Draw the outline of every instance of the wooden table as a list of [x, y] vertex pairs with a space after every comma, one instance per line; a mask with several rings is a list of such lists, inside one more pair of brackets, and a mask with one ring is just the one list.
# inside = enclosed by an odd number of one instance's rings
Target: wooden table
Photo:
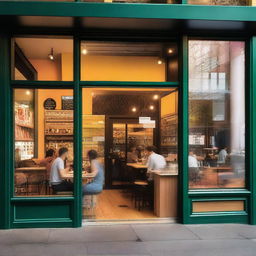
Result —
[[168, 217], [173, 217], [173, 218], [177, 217], [177, 207], [178, 185], [178, 174], [174, 172], [162, 171], [154, 171], [154, 212], [157, 217], [167, 218]]
[[140, 179], [145, 179], [148, 177], [146, 176], [147, 168], [148, 168], [147, 165], [139, 163], [127, 163], [127, 167], [131, 167], [129, 168], [132, 169], [130, 173], [131, 173], [131, 177], [133, 180]]
[[213, 170], [215, 172], [216, 172], [217, 175], [216, 180], [216, 184], [219, 185], [219, 173], [224, 172], [233, 172], [233, 171], [232, 167], [226, 166], [221, 166], [217, 167], [204, 167], [204, 169]]
[[148, 168], [147, 165], [143, 164], [135, 163], [127, 163], [127, 166], [131, 167], [135, 169], [147, 169]]
[[[83, 183], [87, 183], [87, 182], [95, 177], [95, 174], [89, 173], [86, 172], [85, 174], [83, 171], [82, 176]], [[63, 177], [65, 179], [69, 180], [73, 180], [74, 176], [74, 173], [72, 172], [68, 172], [70, 173], [66, 173]]]

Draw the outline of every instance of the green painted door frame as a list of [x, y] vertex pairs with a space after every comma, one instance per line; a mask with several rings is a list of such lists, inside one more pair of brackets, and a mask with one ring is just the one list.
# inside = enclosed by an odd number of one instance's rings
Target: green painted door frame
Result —
[[[157, 86], [162, 87], [179, 87], [179, 135], [178, 139], [179, 147], [178, 151], [179, 173], [179, 221], [185, 224], [189, 223], [230, 222], [249, 223], [256, 224], [256, 189], [254, 188], [256, 184], [256, 161], [255, 157], [256, 137], [256, 99], [256, 37], [251, 37], [247, 49], [247, 56], [250, 61], [247, 61], [246, 68], [248, 70], [246, 86], [246, 100], [247, 104], [246, 109], [247, 127], [246, 131], [247, 135], [247, 189], [219, 190], [205, 190], [189, 191], [188, 186], [188, 79], [188, 43], [189, 37], [186, 35], [181, 36], [179, 42], [179, 82], [148, 83], [118, 82], [80, 81], [80, 38], [74, 34], [74, 81], [70, 82], [20, 81], [11, 81], [11, 44], [10, 35], [2, 34], [0, 38], [0, 118], [4, 121], [0, 123], [0, 160], [1, 164], [0, 169], [0, 228], [39, 227], [80, 227], [82, 223], [82, 194], [81, 187], [82, 181], [81, 177], [82, 163], [82, 86], [123, 87], [134, 87], [138, 86], [151, 87]], [[40, 88], [44, 89], [59, 88], [68, 88], [74, 90], [74, 124], [75, 138], [74, 136], [75, 175], [74, 179], [75, 183], [74, 197], [53, 198], [17, 198], [13, 197], [13, 150], [12, 97], [12, 88]], [[246, 208], [246, 212], [230, 213], [226, 212], [213, 214], [192, 214], [191, 206], [193, 201], [228, 200], [240, 199], [245, 201]], [[51, 211], [55, 218], [49, 220], [46, 213], [34, 219], [26, 219], [22, 221], [18, 217], [23, 216], [32, 209], [36, 210], [38, 207], [45, 207], [44, 212]], [[68, 216], [59, 217], [55, 212], [59, 210], [70, 211]]]
[[250, 46], [249, 51], [247, 55], [250, 60], [250, 65], [248, 65], [248, 79], [247, 81], [249, 86], [249, 90], [247, 94], [248, 95], [247, 112], [248, 113], [247, 117], [249, 118], [248, 123], [248, 128], [247, 126], [248, 132], [247, 141], [248, 147], [249, 145], [248, 160], [247, 158], [248, 163], [247, 167], [249, 171], [248, 180], [248, 184], [250, 188], [251, 193], [250, 210], [250, 223], [256, 226], [256, 38], [255, 36], [250, 39]]
[[0, 98], [0, 156], [0, 214], [0, 228], [9, 228], [10, 226], [10, 186], [9, 188], [10, 180], [11, 166], [10, 164], [12, 161], [10, 149], [12, 128], [11, 121], [11, 113], [10, 108], [11, 104], [10, 87], [10, 41], [8, 35], [0, 35]]

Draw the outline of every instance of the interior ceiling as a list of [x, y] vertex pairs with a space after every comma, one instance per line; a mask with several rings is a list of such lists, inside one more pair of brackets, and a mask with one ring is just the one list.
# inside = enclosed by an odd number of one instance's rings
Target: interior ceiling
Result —
[[161, 56], [163, 52], [167, 53], [167, 49], [171, 48], [173, 50], [172, 54], [175, 54], [177, 51], [176, 46], [173, 42], [173, 44], [151, 43], [150, 42], [144, 43], [139, 43], [119, 42], [82, 42], [82, 46], [81, 44], [82, 49], [86, 49], [88, 52], [88, 54], [106, 56], [114, 55], [115, 56]]
[[51, 52], [51, 48], [53, 48], [55, 56], [61, 53], [67, 53], [72, 52], [73, 46], [73, 40], [69, 39], [64, 39], [42, 38], [16, 38], [15, 40], [18, 45], [22, 50], [26, 57], [30, 59], [44, 59], [48, 58], [48, 54]]
[[175, 88], [167, 89], [155, 89], [157, 88], [151, 89], [144, 89], [142, 90], [137, 88], [125, 89], [127, 88], [114, 89], [110, 89], [112, 88], [105, 90], [107, 89], [96, 89], [92, 91], [95, 96], [98, 95], [138, 95], [154, 95], [156, 94], [162, 96], [170, 93], [176, 90]]
[[[164, 53], [167, 53], [167, 49], [171, 48], [174, 51], [170, 54], [175, 55], [177, 52], [177, 46], [173, 43], [169, 44], [155, 43], [132, 43], [126, 42], [90, 42], [82, 42], [81, 49], [86, 49], [88, 53], [87, 54], [106, 56], [156, 56], [160, 56]], [[22, 50], [26, 57], [30, 59], [47, 59], [52, 47], [55, 55], [62, 53], [71, 53], [73, 48], [73, 41], [70, 39], [64, 39], [42, 38], [16, 38], [15, 40], [18, 45]]]

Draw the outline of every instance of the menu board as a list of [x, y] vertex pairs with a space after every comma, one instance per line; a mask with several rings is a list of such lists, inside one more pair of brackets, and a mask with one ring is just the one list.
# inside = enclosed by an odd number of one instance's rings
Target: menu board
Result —
[[73, 110], [74, 108], [73, 100], [73, 96], [62, 96], [62, 110]]

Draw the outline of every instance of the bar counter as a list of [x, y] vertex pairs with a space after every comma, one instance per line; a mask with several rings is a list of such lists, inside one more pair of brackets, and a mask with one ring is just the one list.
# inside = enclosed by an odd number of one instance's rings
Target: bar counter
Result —
[[155, 171], [154, 174], [154, 212], [157, 217], [165, 218], [169, 217], [173, 217], [173, 218], [177, 217], [177, 201], [178, 179], [178, 173], [176, 172], [164, 171]]

